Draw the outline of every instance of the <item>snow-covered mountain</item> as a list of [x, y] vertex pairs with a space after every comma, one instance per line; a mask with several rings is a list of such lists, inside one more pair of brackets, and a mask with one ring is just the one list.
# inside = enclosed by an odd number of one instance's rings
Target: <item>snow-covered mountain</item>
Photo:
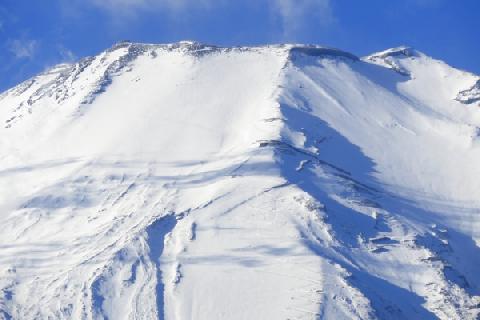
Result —
[[288, 45], [224, 48], [189, 42], [166, 45], [148, 45], [123, 42], [104, 52], [70, 65], [60, 65], [0, 94], [0, 319], [473, 319], [480, 318], [480, 78], [403, 46], [361, 58], [335, 49], [313, 46]]

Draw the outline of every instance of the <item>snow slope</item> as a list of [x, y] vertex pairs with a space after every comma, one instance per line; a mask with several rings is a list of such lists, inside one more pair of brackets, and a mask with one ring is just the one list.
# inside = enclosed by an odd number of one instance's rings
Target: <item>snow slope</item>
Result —
[[0, 277], [0, 319], [458, 319], [480, 318], [480, 205], [479, 129], [480, 123], [479, 77], [456, 69], [407, 47], [394, 48], [362, 58], [331, 48], [295, 45], [224, 48], [188, 42], [166, 45], [146, 45], [123, 42], [94, 57], [86, 58], [72, 65], [60, 65], [0, 95]]

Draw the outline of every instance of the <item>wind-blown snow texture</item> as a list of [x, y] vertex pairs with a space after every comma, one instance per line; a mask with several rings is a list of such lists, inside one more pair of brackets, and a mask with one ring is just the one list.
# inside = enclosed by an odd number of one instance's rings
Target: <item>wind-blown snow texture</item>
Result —
[[319, 47], [287, 45], [247, 48], [223, 48], [185, 42], [169, 45], [149, 45], [121, 43], [95, 57], [84, 59], [75, 64], [58, 66], [0, 95], [0, 319], [459, 319], [478, 319], [480, 311], [480, 138], [479, 77], [450, 67], [410, 48], [395, 48], [360, 59], [340, 50]]

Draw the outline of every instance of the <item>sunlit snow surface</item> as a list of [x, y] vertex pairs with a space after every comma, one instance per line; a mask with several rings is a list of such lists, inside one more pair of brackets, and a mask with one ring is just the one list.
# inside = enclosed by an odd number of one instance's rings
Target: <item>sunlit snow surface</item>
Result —
[[60, 65], [0, 95], [0, 319], [450, 319], [478, 319], [480, 310], [480, 130], [479, 78], [408, 48], [395, 48], [360, 59], [348, 53], [328, 48], [290, 45], [248, 48], [222, 48], [184, 42], [170, 45], [146, 45], [122, 43], [96, 56], [71, 65]]

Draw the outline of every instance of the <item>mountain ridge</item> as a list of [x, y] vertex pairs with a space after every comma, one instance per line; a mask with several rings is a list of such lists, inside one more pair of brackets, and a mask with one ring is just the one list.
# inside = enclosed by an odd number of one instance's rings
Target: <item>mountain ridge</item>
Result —
[[6, 244], [0, 262], [0, 316], [7, 318], [64, 318], [97, 319], [108, 318], [223, 319], [331, 318], [340, 319], [478, 319], [480, 282], [475, 269], [479, 262], [478, 183], [476, 179], [480, 112], [474, 103], [462, 103], [455, 98], [475, 81], [474, 75], [459, 71], [404, 46], [361, 58], [334, 49], [315, 46], [282, 45], [252, 48], [221, 48], [189, 42], [167, 45], [137, 45], [123, 42], [93, 57], [36, 78], [0, 96], [1, 135], [0, 206], [5, 231], [0, 242]]

